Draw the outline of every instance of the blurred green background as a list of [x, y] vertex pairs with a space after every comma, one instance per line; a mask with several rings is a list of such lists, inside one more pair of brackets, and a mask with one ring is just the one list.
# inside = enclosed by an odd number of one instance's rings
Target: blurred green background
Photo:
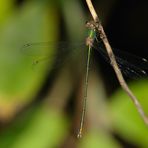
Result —
[[[73, 148], [77, 147], [82, 148], [119, 148], [123, 147], [128, 148], [148, 148], [148, 130], [146, 125], [144, 124], [131, 100], [120, 87], [115, 79], [114, 73], [102, 61], [97, 59], [99, 64], [92, 64], [89, 79], [87, 109], [84, 131], [82, 139], [77, 139], [76, 137], [79, 126], [81, 110], [82, 108], [81, 104], [83, 95], [84, 77], [84, 71], [77, 69], [86, 64], [81, 62], [76, 65], [65, 65], [62, 69], [57, 66], [57, 68], [53, 68], [54, 59], [51, 55], [56, 55], [56, 49], [52, 48], [46, 51], [47, 57], [50, 57], [50, 59], [34, 66], [32, 62], [42, 56], [38, 55], [27, 54], [21, 50], [22, 46], [28, 43], [65, 40], [70, 41], [79, 40], [84, 40], [87, 33], [85, 26], [85, 21], [89, 20], [91, 17], [84, 1], [72, 0], [1, 0], [0, 3], [0, 148], [49, 148], [62, 147], [66, 148], [70, 147]], [[146, 13], [139, 11], [142, 10], [147, 11], [144, 1], [140, 3], [133, 1], [129, 3], [115, 0], [107, 1], [93, 1], [105, 27], [110, 40], [113, 45], [120, 48], [126, 48], [137, 47], [136, 52], [139, 53], [138, 48], [142, 46], [146, 49], [140, 52], [141, 56], [147, 55], [147, 47], [143, 45], [143, 41], [146, 42], [146, 38], [148, 31], [138, 30], [139, 24], [146, 26], [147, 21], [142, 21]], [[145, 111], [148, 115], [148, 80], [145, 78], [136, 79], [131, 81], [127, 79], [130, 87], [139, 100]], [[135, 26], [136, 17], [134, 17], [137, 13], [142, 16]], [[66, 62], [71, 58], [67, 58], [64, 63], [70, 63]], [[121, 36], [121, 40], [119, 40], [118, 32]], [[119, 19], [121, 14], [123, 20]], [[120, 9], [119, 14], [115, 13]], [[124, 31], [127, 36], [124, 38]], [[127, 18], [125, 22], [123, 18]], [[125, 43], [124, 39], [128, 40]]]

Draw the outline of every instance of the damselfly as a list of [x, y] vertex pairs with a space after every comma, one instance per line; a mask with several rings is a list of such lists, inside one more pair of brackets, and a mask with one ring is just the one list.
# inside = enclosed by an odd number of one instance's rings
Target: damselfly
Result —
[[[66, 42], [59, 42], [58, 44], [54, 44], [54, 45], [49, 42], [31, 43], [29, 43], [23, 46], [23, 51], [28, 54], [40, 56], [44, 56], [40, 58], [35, 60], [34, 63], [36, 64], [40, 62], [45, 60], [45, 58], [47, 59], [52, 58], [45, 55], [47, 55], [47, 52], [51, 52], [47, 49], [55, 48], [63, 52], [66, 51], [72, 51], [70, 50], [65, 50], [68, 49], [72, 49], [70, 48], [77, 49], [87, 49], [87, 58], [85, 82], [84, 94], [83, 101], [82, 115], [81, 118], [80, 127], [78, 135], [78, 137], [81, 137], [83, 126], [86, 109], [87, 94], [88, 82], [89, 70], [90, 64], [91, 50], [93, 50], [93, 49], [98, 51], [109, 64], [110, 62], [110, 60], [106, 51], [102, 43], [99, 38], [99, 34], [96, 30], [96, 29], [93, 25], [93, 24], [88, 23], [90, 24], [86, 26], [89, 28], [89, 35], [87, 38], [85, 43], [74, 43], [70, 44]], [[139, 77], [147, 75], [148, 66], [148, 62], [146, 58], [142, 58], [122, 51], [116, 50], [114, 50], [115, 57], [118, 65], [121, 70], [121, 72], [127, 76], [132, 77]]]

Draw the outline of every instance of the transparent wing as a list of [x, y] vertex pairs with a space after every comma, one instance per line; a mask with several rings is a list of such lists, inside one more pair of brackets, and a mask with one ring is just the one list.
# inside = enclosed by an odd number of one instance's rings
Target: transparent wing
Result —
[[[32, 59], [32, 64], [35, 65], [36, 65], [42, 62], [49, 61], [55, 59], [56, 61], [56, 66], [54, 68], [60, 67], [64, 64], [67, 63], [77, 57], [83, 54], [84, 56], [84, 52], [86, 48], [85, 43], [81, 42], [72, 43], [61, 41], [63, 42], [46, 42], [30, 43], [26, 44], [21, 48], [21, 52], [26, 55], [31, 57]], [[81, 57], [82, 59], [82, 56]]]
[[[29, 43], [24, 45], [21, 50], [25, 55], [33, 57], [33, 64], [35, 65], [42, 62], [52, 60], [53, 58], [56, 59], [56, 65], [54, 68], [60, 67], [62, 65], [69, 62], [70, 61], [77, 57], [82, 60], [83, 58], [83, 61], [86, 60], [86, 54], [87, 48], [84, 42], [68, 43], [70, 42], [57, 42], [59, 43], [51, 42], [39, 42], [37, 43]], [[148, 66], [148, 62], [146, 58], [139, 57], [120, 50], [114, 49], [113, 50], [113, 51], [119, 67], [120, 68], [122, 73], [128, 77], [133, 78], [135, 78], [145, 76], [147, 75]], [[96, 39], [94, 44], [93, 47], [96, 50], [101, 54], [108, 63], [110, 63], [110, 60], [104, 46], [102, 45], [104, 44]]]
[[42, 42], [32, 43], [28, 43], [22, 46], [21, 51], [26, 54], [32, 56], [47, 56], [47, 55], [50, 51], [54, 49], [59, 50], [63, 53], [65, 52], [66, 53], [68, 51], [70, 51], [74, 49], [76, 50], [79, 47], [83, 46], [85, 44], [81, 42], [74, 43], [70, 43], [63, 41], [61, 42]]
[[[113, 51], [115, 55], [116, 60], [118, 65], [121, 70], [122, 73], [128, 77], [132, 78], [136, 78], [140, 77], [145, 76], [147, 75], [148, 63], [147, 59], [145, 58], [139, 57], [135, 55], [133, 55], [123, 51], [115, 49], [113, 49]], [[110, 63], [110, 60], [104, 46], [102, 45], [104, 44], [99, 42], [99, 44], [95, 43], [93, 47], [95, 49], [101, 54], [108, 63]]]

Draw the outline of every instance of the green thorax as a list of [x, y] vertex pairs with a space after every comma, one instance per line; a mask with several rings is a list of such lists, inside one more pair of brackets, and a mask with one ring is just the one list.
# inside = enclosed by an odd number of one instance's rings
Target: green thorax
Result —
[[93, 29], [89, 29], [88, 34], [89, 37], [93, 39], [97, 38], [96, 37], [96, 31]]

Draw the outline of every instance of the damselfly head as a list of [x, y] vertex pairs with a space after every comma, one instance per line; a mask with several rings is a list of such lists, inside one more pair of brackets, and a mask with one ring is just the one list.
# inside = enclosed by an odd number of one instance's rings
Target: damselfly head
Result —
[[94, 21], [87, 21], [86, 23], [86, 27], [93, 30], [96, 30], [96, 26]]

